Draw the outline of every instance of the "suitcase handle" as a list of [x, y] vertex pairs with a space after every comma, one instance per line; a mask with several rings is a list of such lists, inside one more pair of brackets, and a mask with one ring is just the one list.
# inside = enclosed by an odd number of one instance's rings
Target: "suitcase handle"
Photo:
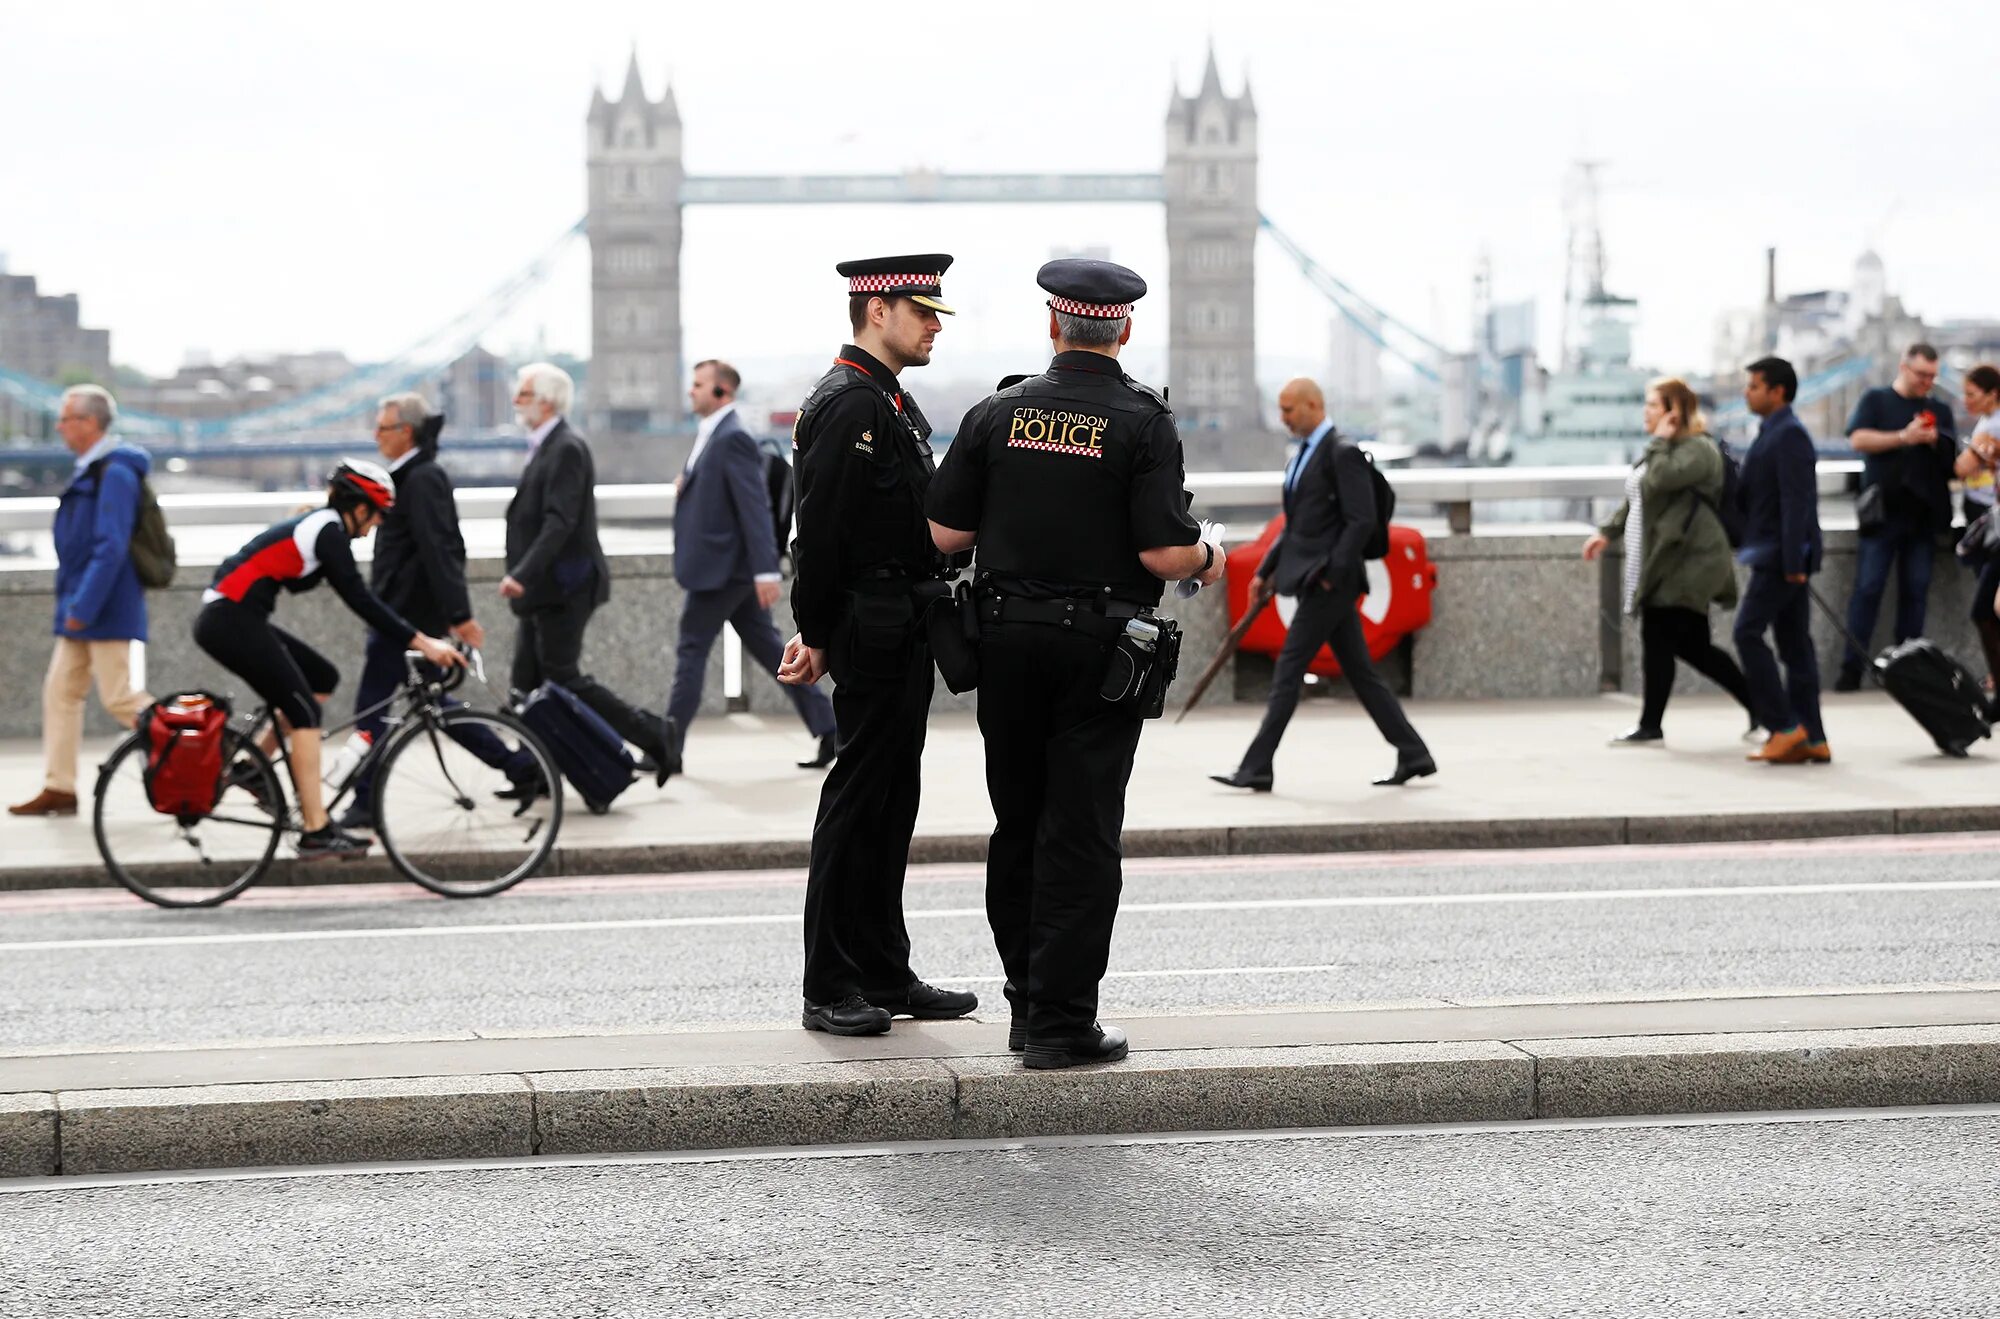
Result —
[[1806, 585], [1814, 603], [1835, 626], [1840, 635], [1844, 638], [1853, 652], [1864, 657], [1867, 672], [1872, 676], [1878, 685], [1886, 685], [1878, 667], [1870, 656], [1869, 648], [1858, 640], [1849, 629], [1843, 616], [1836, 612], [1808, 579]]

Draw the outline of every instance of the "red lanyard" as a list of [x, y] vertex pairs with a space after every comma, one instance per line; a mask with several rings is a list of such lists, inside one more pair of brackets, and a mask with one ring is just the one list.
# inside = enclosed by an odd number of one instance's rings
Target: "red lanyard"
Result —
[[[872, 380], [872, 376], [867, 367], [862, 364], [843, 357], [836, 357], [835, 364], [848, 366], [861, 372]], [[900, 413], [902, 409], [900, 390], [890, 396], [896, 409]], [[887, 394], [887, 390], [882, 391]]]

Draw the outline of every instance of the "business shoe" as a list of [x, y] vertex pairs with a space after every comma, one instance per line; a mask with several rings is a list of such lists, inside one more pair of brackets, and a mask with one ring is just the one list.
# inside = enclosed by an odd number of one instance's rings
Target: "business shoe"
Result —
[[1795, 755], [1809, 738], [1802, 725], [1788, 730], [1773, 733], [1758, 750], [1747, 755], [1747, 761], [1771, 764], [1803, 763], [1803, 759]]
[[73, 793], [44, 789], [36, 797], [8, 808], [8, 814], [15, 816], [74, 816], [78, 811], [78, 797]]
[[1858, 691], [1862, 684], [1862, 673], [1860, 669], [1843, 665], [1836, 678], [1833, 688], [1835, 692], [1845, 693]]
[[1273, 790], [1275, 776], [1270, 772], [1259, 774], [1246, 772], [1240, 769], [1227, 774], [1213, 774], [1209, 776], [1211, 780], [1233, 788], [1246, 788], [1258, 793], [1265, 793]]
[[549, 795], [548, 785], [538, 771], [531, 778], [512, 782], [508, 788], [494, 791], [493, 795], [496, 799], [519, 802], [525, 805], [541, 797]]
[[805, 1003], [802, 1014], [802, 1025], [808, 1030], [846, 1036], [874, 1035], [889, 1032], [892, 1018], [890, 1013], [872, 1005], [859, 994], [851, 994], [837, 1001], [824, 1004]]
[[817, 752], [813, 758], [797, 762], [797, 766], [802, 769], [828, 769], [834, 762], [837, 756], [837, 738], [835, 734], [825, 734], [818, 739]]
[[1787, 763], [1830, 764], [1833, 759], [1829, 745], [1826, 741], [1816, 742], [1807, 742], [1794, 753], [1796, 761]]
[[1433, 775], [1438, 771], [1433, 757], [1426, 755], [1419, 759], [1404, 761], [1400, 761], [1393, 772], [1389, 775], [1372, 781], [1374, 786], [1400, 786], [1414, 779]]
[[1627, 730], [1611, 738], [1610, 745], [1635, 745], [1662, 742], [1664, 737], [1663, 730], [1656, 728], [1650, 728], [1640, 725]]
[[661, 743], [652, 756], [656, 787], [663, 787], [673, 775], [683, 772], [683, 767], [681, 731], [677, 721], [671, 715], [662, 715], [661, 720]]
[[921, 1019], [942, 1020], [961, 1017], [975, 1010], [978, 1005], [977, 995], [966, 991], [949, 991], [932, 986], [920, 980], [913, 980], [904, 990], [888, 994], [863, 994], [868, 1003], [891, 1014]]
[[1035, 1039], [1025, 1041], [1024, 1062], [1025, 1068], [1037, 1070], [1057, 1069], [1118, 1061], [1127, 1057], [1129, 1050], [1127, 1037], [1121, 1028], [1094, 1025], [1089, 1034], [1078, 1036]]

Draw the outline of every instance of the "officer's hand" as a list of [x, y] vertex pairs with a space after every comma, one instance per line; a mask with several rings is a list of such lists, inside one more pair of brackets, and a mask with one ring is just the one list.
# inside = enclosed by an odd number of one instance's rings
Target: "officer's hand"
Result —
[[782, 582], [765, 580], [756, 582], [756, 597], [761, 608], [769, 609], [777, 604], [782, 594]]
[[509, 575], [504, 577], [499, 584], [499, 593], [503, 598], [516, 599], [525, 595], [525, 587]]
[[1251, 593], [1253, 598], [1263, 596], [1270, 592], [1271, 585], [1269, 577], [1259, 575], [1254, 577], [1251, 586]]
[[449, 629], [451, 635], [474, 649], [485, 649], [485, 632], [483, 626], [474, 619], [469, 618]]
[[787, 644], [777, 675], [780, 681], [789, 685], [813, 685], [827, 671], [825, 650], [806, 646], [797, 634]]
[[1214, 584], [1223, 577], [1225, 569], [1225, 556], [1221, 546], [1210, 546], [1214, 550], [1213, 559], [1207, 570], [1199, 574], [1196, 580], [1204, 587]]

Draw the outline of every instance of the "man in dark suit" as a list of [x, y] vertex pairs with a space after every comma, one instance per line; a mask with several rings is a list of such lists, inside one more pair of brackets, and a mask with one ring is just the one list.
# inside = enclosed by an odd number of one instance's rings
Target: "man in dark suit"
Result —
[[1329, 643], [1349, 686], [1398, 756], [1395, 769], [1373, 783], [1393, 787], [1436, 772], [1434, 759], [1368, 656], [1357, 606], [1367, 587], [1364, 550], [1377, 520], [1368, 455], [1338, 437], [1326, 412], [1323, 394], [1315, 382], [1302, 378], [1287, 383], [1280, 395], [1281, 417], [1301, 442], [1286, 470], [1283, 487], [1284, 529], [1265, 556], [1252, 587], [1253, 599], [1269, 585], [1299, 601], [1274, 670], [1266, 716], [1236, 771], [1210, 777], [1229, 786], [1271, 791], [1275, 752], [1299, 700], [1299, 689], [1312, 660]]
[[[692, 407], [700, 422], [695, 443], [676, 485], [674, 575], [685, 592], [668, 717], [683, 737], [699, 707], [708, 657], [725, 621], [734, 628], [757, 665], [775, 677], [785, 649], [770, 612], [783, 593], [777, 539], [766, 478], [767, 456], [742, 423], [734, 407], [741, 376], [730, 364], [712, 359], [695, 364], [689, 393]], [[815, 686], [788, 685], [784, 688], [817, 745], [815, 756], [799, 763], [801, 768], [825, 768], [835, 756], [835, 718], [831, 700]]]
[[[452, 637], [478, 650], [486, 644], [483, 626], [473, 617], [465, 571], [466, 557], [451, 480], [435, 459], [445, 419], [417, 393], [400, 393], [380, 401], [375, 430], [375, 443], [394, 482], [396, 498], [376, 534], [369, 584], [384, 603], [427, 635]], [[356, 730], [371, 740], [382, 735], [389, 711], [382, 704], [397, 691], [406, 676], [404, 640], [371, 630], [366, 638], [363, 665], [355, 692]], [[483, 724], [455, 729], [451, 734], [484, 762], [506, 771], [518, 790], [541, 788], [533, 757], [524, 750], [510, 750]], [[372, 767], [353, 785], [352, 801], [337, 823], [346, 831], [373, 830]]]
[[[1735, 618], [1734, 637], [1758, 723], [1770, 731], [1766, 743], [1747, 759], [1770, 764], [1829, 763], [1832, 758], [1821, 720], [1818, 662], [1809, 631], [1811, 600], [1809, 578], [1821, 565], [1823, 549], [1817, 513], [1817, 457], [1814, 442], [1790, 406], [1799, 386], [1795, 368], [1783, 358], [1767, 357], [1749, 365], [1744, 395], [1749, 410], [1763, 419], [1757, 436], [1743, 459], [1737, 494], [1744, 518], [1743, 544], [1737, 558], [1752, 570]], [[1786, 671], [1783, 679], [1763, 633], [1771, 630]]]
[[676, 733], [662, 717], [633, 707], [579, 669], [584, 632], [592, 612], [610, 598], [610, 573], [598, 538], [594, 491], [594, 461], [586, 442], [563, 419], [573, 397], [572, 378], [554, 365], [538, 363], [521, 368], [514, 402], [518, 422], [529, 431], [531, 454], [506, 513], [506, 572], [499, 589], [519, 619], [511, 685], [525, 694], [546, 681], [556, 681], [601, 716], [619, 735], [649, 756], [659, 784], [678, 771]]

